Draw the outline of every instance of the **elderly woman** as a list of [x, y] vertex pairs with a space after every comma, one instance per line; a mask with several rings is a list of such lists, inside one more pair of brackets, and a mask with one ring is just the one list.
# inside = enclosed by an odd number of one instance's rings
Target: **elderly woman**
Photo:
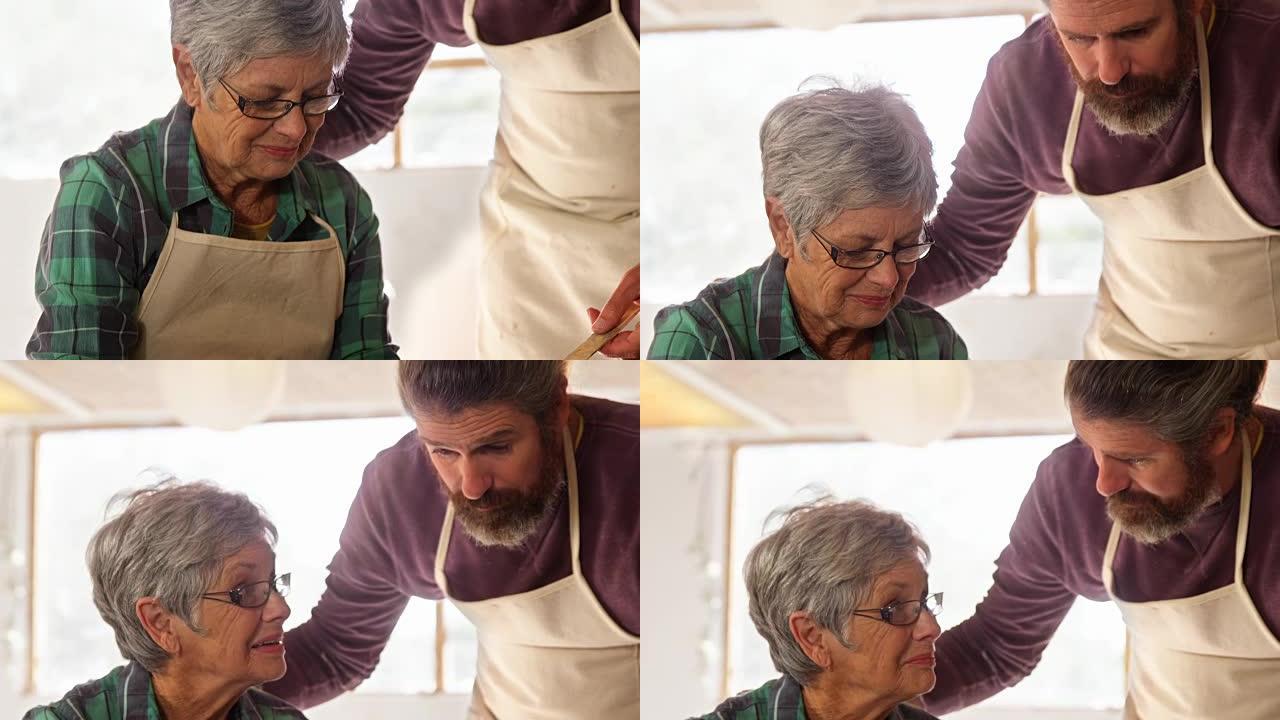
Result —
[[932, 247], [924, 232], [924, 220], [936, 203], [937, 183], [931, 160], [932, 146], [916, 114], [901, 96], [881, 86], [860, 90], [833, 87], [800, 93], [779, 103], [764, 120], [760, 135], [765, 206], [775, 250], [764, 264], [733, 278], [716, 280], [690, 302], [666, 308], [657, 315], [650, 359], [966, 359], [967, 348], [950, 324], [931, 308], [904, 296], [915, 266]]
[[727, 700], [703, 720], [925, 720], [934, 716], [904, 703], [930, 690], [934, 684], [934, 642], [941, 632], [934, 616], [941, 608], [942, 593], [930, 594], [924, 563], [930, 558], [929, 548], [913, 526], [896, 513], [883, 511], [866, 502], [822, 500], [787, 511], [782, 527], [758, 543], [748, 555], [744, 570], [752, 622], [768, 643], [771, 659], [783, 677]]
[[349, 31], [340, 0], [170, 0], [172, 55], [183, 97], [167, 115], [131, 132], [116, 134], [95, 152], [71, 158], [62, 167], [60, 189], [41, 241], [35, 292], [43, 310], [26, 350], [30, 358], [395, 358], [387, 329], [387, 300], [383, 292], [378, 225], [368, 195], [345, 169], [330, 159], [307, 155], [325, 116], [342, 98], [334, 82], [349, 52]]
[[303, 713], [255, 687], [285, 674], [283, 625], [291, 612], [283, 597], [289, 588], [289, 574], [276, 575], [274, 547], [277, 529], [247, 497], [204, 483], [179, 484], [165, 481], [127, 496], [124, 511], [101, 527], [91, 539], [87, 554], [94, 601], [128, 664], [114, 669], [103, 678], [77, 686], [56, 704], [29, 710], [25, 720], [103, 720], [123, 718], [180, 718], [197, 720], [303, 718]]

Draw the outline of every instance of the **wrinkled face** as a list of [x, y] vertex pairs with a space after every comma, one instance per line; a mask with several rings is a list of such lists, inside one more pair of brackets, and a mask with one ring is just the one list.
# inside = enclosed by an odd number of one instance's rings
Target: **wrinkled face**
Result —
[[564, 486], [563, 427], [554, 420], [542, 425], [533, 417], [508, 404], [492, 403], [453, 413], [425, 413], [415, 419], [420, 440], [446, 491], [459, 521], [466, 532], [480, 545], [517, 546], [532, 534], [555, 508]]
[[1203, 0], [1178, 0], [1179, 8], [1173, 0], [1051, 0], [1050, 9], [1060, 49], [1087, 105], [1105, 128], [1117, 135], [1156, 133], [1167, 124], [1185, 104], [1198, 69], [1194, 21]]
[[1077, 436], [1091, 450], [1098, 469], [1096, 490], [1106, 498], [1108, 516], [1124, 531], [1142, 543], [1153, 544], [1163, 541], [1192, 524], [1205, 508], [1221, 498], [1207, 450], [1190, 451], [1159, 438], [1146, 428], [1136, 424], [1081, 417], [1073, 408], [1072, 416]]
[[253, 60], [239, 72], [222, 80], [233, 92], [214, 81], [212, 102], [199, 93], [183, 93], [187, 101], [195, 107], [195, 122], [200, 150], [206, 163], [213, 163], [236, 179], [270, 181], [287, 176], [301, 158], [309, 152], [317, 132], [324, 122], [324, 115], [304, 116], [300, 107], [295, 107], [285, 116], [275, 120], [264, 120], [247, 117], [238, 109], [237, 100], [242, 96], [249, 100], [285, 99], [295, 101], [325, 95], [334, 91], [332, 69], [328, 61], [316, 56], [285, 56]]
[[[933, 688], [935, 681], [935, 661], [934, 644], [941, 631], [936, 620], [928, 611], [923, 611], [914, 625], [898, 626], [860, 615], [850, 618], [846, 635], [852, 650], [832, 641], [832, 666], [828, 673], [852, 689], [856, 688], [879, 697], [893, 697], [903, 701], [925, 693]], [[863, 608], [878, 608], [897, 603], [924, 599], [929, 593], [927, 573], [919, 559], [899, 564], [878, 578]]]
[[[897, 264], [888, 256], [871, 269], [851, 269], [838, 266], [816, 237], [805, 238], [807, 259], [795, 251], [794, 244], [782, 243], [781, 248], [789, 247], [787, 277], [792, 302], [798, 311], [819, 317], [841, 327], [865, 330], [879, 325], [904, 296], [909, 281], [915, 270], [916, 264]], [[923, 212], [914, 208], [866, 208], [857, 210], [845, 210], [833, 221], [816, 230], [833, 246], [841, 250], [892, 250], [920, 242], [923, 229]]]
[[[286, 672], [283, 641], [283, 625], [290, 615], [290, 609], [284, 598], [273, 592], [265, 605], [253, 609], [206, 598], [199, 601], [197, 621], [206, 632], [200, 635], [181, 622], [175, 623], [181, 647], [180, 663], [183, 673], [216, 678], [228, 684], [249, 686], [280, 679]], [[216, 593], [275, 578], [275, 553], [264, 539], [250, 544], [225, 560], [219, 580], [208, 589], [208, 593]]]

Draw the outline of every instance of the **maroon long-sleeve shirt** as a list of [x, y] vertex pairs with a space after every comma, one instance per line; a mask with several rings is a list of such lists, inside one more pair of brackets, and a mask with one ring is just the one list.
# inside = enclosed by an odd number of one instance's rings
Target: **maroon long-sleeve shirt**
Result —
[[[927, 231], [936, 245], [928, 260], [917, 267], [908, 294], [936, 307], [982, 286], [997, 273], [1037, 193], [1070, 194], [1061, 171], [1061, 161], [1076, 88], [1047, 17], [1033, 22], [1020, 37], [1009, 42], [992, 58], [965, 133], [965, 144], [956, 157], [951, 187]], [[1214, 158], [1226, 183], [1247, 212], [1262, 225], [1280, 229], [1280, 93], [1276, 89], [1277, 50], [1280, 46], [1280, 4], [1267, 0], [1216, 0], [1217, 12], [1207, 42], [1212, 108]], [[1072, 164], [1081, 190], [1090, 194], [1105, 194], [1161, 182], [1204, 165], [1198, 82], [1191, 97], [1175, 119], [1153, 137], [1112, 137], [1085, 107]]]
[[[1105, 512], [1105, 499], [1095, 491], [1097, 469], [1090, 450], [1076, 439], [1056, 449], [1041, 465], [1010, 531], [1010, 542], [997, 559], [993, 585], [973, 616], [942, 634], [937, 643], [937, 685], [925, 698], [929, 711], [939, 715], [974, 704], [1019, 681], [1033, 670], [1077, 596], [1097, 601], [1108, 601], [1100, 570], [1112, 525]], [[1238, 485], [1183, 532], [1156, 546], [1145, 546], [1122, 534], [1113, 563], [1116, 595], [1124, 601], [1141, 602], [1191, 597], [1233, 583], [1240, 489]], [[1244, 565], [1245, 587], [1271, 633], [1280, 634], [1280, 488], [1280, 411], [1258, 408], [1264, 431], [1252, 464], [1252, 503]]]
[[[340, 537], [340, 547], [329, 567], [326, 589], [307, 622], [287, 632], [288, 674], [264, 689], [304, 709], [326, 701], [355, 687], [372, 673], [391, 633], [411, 597], [443, 598], [433, 576], [436, 551], [448, 500], [431, 463], [426, 459], [415, 431], [380, 453], [368, 466]], [[639, 635], [639, 406], [577, 396], [571, 402], [584, 418], [584, 430], [575, 454], [580, 496], [580, 561], [585, 579], [613, 620], [630, 633]], [[558, 511], [519, 549], [480, 547], [455, 524], [445, 565], [452, 595], [463, 601], [478, 601], [530, 591], [568, 576], [571, 571], [567, 499], [561, 501]]]
[[[315, 150], [334, 158], [343, 158], [380, 140], [395, 127], [413, 90], [437, 43], [458, 47], [471, 45], [463, 26], [464, 0], [360, 0], [352, 14], [352, 51], [342, 79], [343, 100], [328, 116], [314, 144]], [[478, 35], [487, 44], [506, 45], [551, 35], [577, 27], [610, 13], [610, 0], [477, 0], [474, 13]], [[622, 0], [620, 8], [633, 33], [638, 34], [639, 0]]]

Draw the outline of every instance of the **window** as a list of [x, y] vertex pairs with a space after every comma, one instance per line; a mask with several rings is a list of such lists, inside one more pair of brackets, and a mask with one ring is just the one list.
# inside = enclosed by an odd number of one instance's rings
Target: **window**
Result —
[[[776, 675], [765, 644], [748, 618], [740, 568], [771, 512], [812, 497], [819, 487], [841, 498], [861, 497], [903, 514], [920, 528], [934, 553], [930, 573], [931, 590], [946, 592], [946, 604], [939, 621], [944, 630], [969, 617], [990, 586], [995, 558], [1007, 543], [1007, 533], [1041, 459], [1071, 437], [1058, 435], [949, 440], [921, 449], [869, 443], [747, 445], [736, 450], [731, 533], [728, 688], [730, 693], [757, 686]], [[1028, 678], [977, 707], [1034, 707], [1048, 709], [1114, 708], [1122, 704], [1125, 628], [1113, 604], [1078, 600], [1048, 647], [1038, 667]], [[838, 468], [858, 468], [857, 474], [831, 472]], [[955, 523], [961, 517], [982, 522]]]
[[[171, 60], [168, 5], [150, 0], [120, 0], [107, 4], [78, 0], [49, 3], [19, 3], [5, 8], [5, 21], [0, 26], [0, 108], [0, 178], [55, 178], [61, 163], [70, 156], [98, 149], [114, 132], [131, 130], [165, 114], [180, 97]], [[430, 69], [424, 72], [407, 106], [402, 131], [407, 143], [404, 165], [486, 165], [492, 153], [499, 89], [495, 71], [484, 65], [479, 49], [437, 46]], [[353, 156], [348, 164], [353, 169], [390, 168], [394, 163], [394, 139], [390, 134], [384, 141]], [[356, 0], [344, 0], [349, 14]]]
[[[934, 163], [941, 200], [949, 187], [952, 166], [991, 55], [1025, 29], [1026, 17], [1000, 16], [850, 24], [825, 32], [775, 29], [645, 34], [642, 56], [642, 237], [647, 273], [645, 283], [646, 302], [662, 305], [690, 300], [713, 278], [732, 276], [763, 262], [772, 247], [761, 196], [758, 129], [769, 109], [813, 74], [829, 74], [840, 80], [881, 81], [908, 96], [934, 144]], [[1079, 200], [1053, 200], [1037, 216], [1037, 242], [1030, 243], [1025, 222], [1000, 273], [978, 292], [993, 295], [1017, 295], [1038, 292], [1092, 293], [1096, 286], [1102, 236]], [[1031, 247], [1038, 248], [1037, 284], [1032, 282]], [[704, 81], [686, 82], [692, 68]], [[945, 62], [930, 48], [946, 47]]]
[[[95, 610], [83, 558], [90, 536], [102, 524], [107, 501], [118, 491], [147, 484], [152, 478], [138, 476], [145, 468], [161, 468], [185, 480], [210, 479], [224, 488], [243, 492], [264, 508], [279, 530], [278, 569], [293, 572], [288, 629], [304, 622], [323, 591], [327, 566], [338, 546], [338, 537], [368, 461], [413, 428], [410, 419], [398, 418], [269, 423], [226, 434], [193, 428], [155, 428], [54, 432], [41, 435], [36, 458], [35, 630], [33, 634], [36, 692], [57, 697], [76, 684], [101, 676], [122, 662], [109, 629]], [[356, 692], [397, 694], [470, 691], [475, 663], [475, 633], [469, 622], [447, 603], [444, 612], [443, 687], [436, 686], [437, 603], [414, 598], [400, 620], [374, 674]]]

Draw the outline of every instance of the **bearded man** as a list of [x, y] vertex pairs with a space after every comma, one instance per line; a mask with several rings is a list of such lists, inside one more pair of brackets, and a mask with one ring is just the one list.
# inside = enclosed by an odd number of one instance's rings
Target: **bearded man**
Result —
[[409, 598], [448, 599], [476, 626], [479, 650], [469, 718], [507, 720], [593, 719], [603, 717], [639, 718], [639, 406], [568, 394], [565, 364], [561, 361], [401, 362], [399, 376], [400, 398], [417, 427], [370, 462], [349, 514], [322, 598], [305, 623], [287, 633], [288, 673], [267, 690], [301, 707], [311, 707], [352, 689], [371, 674]]
[[1037, 194], [1077, 194], [1102, 221], [1105, 237], [1095, 316], [1083, 342], [1085, 358], [1280, 358], [1280, 296], [1275, 292], [1280, 270], [1280, 103], [1275, 101], [1274, 56], [1280, 41], [1280, 7], [1268, 0], [1046, 0], [1049, 12], [993, 56], [958, 153], [951, 188], [926, 232], [934, 244], [930, 260], [917, 270], [908, 294], [935, 308], [982, 286], [998, 272]]
[[942, 634], [936, 644], [936, 686], [923, 700], [936, 716], [979, 702], [1029, 675], [1077, 596], [1117, 604], [1127, 628], [1125, 718], [1264, 720], [1280, 717], [1276, 680], [1280, 673], [1280, 522], [1280, 412], [1255, 404], [1266, 370], [1265, 362], [1074, 361], [1068, 366], [1065, 395], [1077, 437], [1045, 458], [1010, 530], [1010, 542], [997, 560], [994, 583], [971, 617]]

